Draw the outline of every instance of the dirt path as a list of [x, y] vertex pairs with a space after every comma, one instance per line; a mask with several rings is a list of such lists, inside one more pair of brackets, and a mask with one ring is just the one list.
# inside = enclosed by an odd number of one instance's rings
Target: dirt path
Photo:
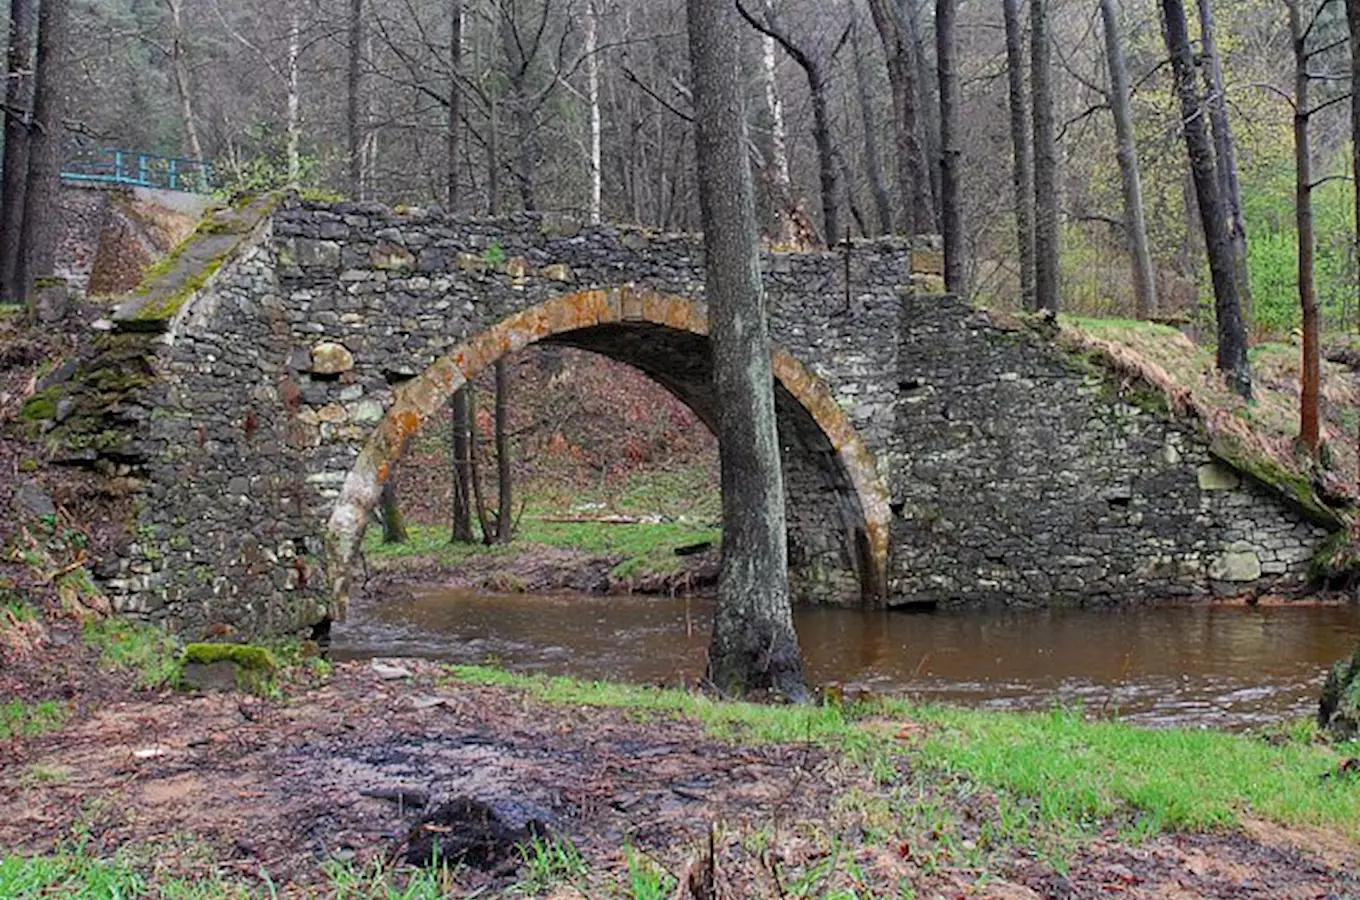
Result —
[[[996, 817], [995, 803], [983, 793], [958, 790], [911, 771], [905, 751], [890, 778], [848, 763], [837, 753], [807, 745], [742, 745], [715, 740], [699, 724], [655, 712], [546, 704], [513, 689], [453, 682], [434, 664], [402, 662], [412, 677], [388, 678], [367, 663], [342, 664], [327, 683], [283, 702], [227, 694], [133, 696], [103, 702], [56, 733], [0, 747], [0, 846], [21, 853], [46, 853], [78, 835], [106, 853], [123, 846], [160, 846], [159, 871], [188, 877], [211, 869], [252, 883], [263, 869], [287, 896], [309, 896], [321, 890], [323, 861], [398, 858], [423, 810], [460, 796], [483, 802], [514, 828], [535, 821], [572, 840], [590, 866], [590, 887], [563, 896], [602, 896], [627, 868], [620, 848], [631, 846], [678, 874], [718, 823], [719, 869], [738, 897], [780, 897], [821, 871], [814, 896], [833, 896], [837, 886], [862, 892], [851, 896], [902, 896], [901, 884], [914, 885], [917, 897], [1066, 898], [1360, 898], [1355, 847], [1316, 845], [1308, 854], [1293, 848], [1300, 835], [1275, 828], [1207, 835], [1169, 835], [1128, 846], [1113, 829], [1075, 846], [1062, 873], [1032, 847], [987, 843], [986, 828]], [[489, 872], [466, 870], [458, 878], [465, 895], [494, 896], [514, 880], [512, 866]], [[938, 806], [938, 822], [919, 815]]]

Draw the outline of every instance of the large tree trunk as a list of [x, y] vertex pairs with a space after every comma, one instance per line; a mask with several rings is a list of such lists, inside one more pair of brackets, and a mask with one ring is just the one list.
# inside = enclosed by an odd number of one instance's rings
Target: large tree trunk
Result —
[[348, 163], [348, 188], [351, 197], [356, 200], [364, 200], [363, 169], [363, 147], [364, 143], [362, 97], [362, 59], [364, 35], [363, 12], [363, 0], [350, 0], [348, 30], [347, 111]]
[[[448, 117], [447, 151], [448, 159], [446, 176], [447, 182], [447, 206], [450, 213], [457, 214], [460, 198], [458, 171], [459, 162], [461, 122], [463, 113], [463, 91], [460, 82], [462, 63], [463, 25], [463, 0], [450, 0], [450, 10], [451, 30], [449, 68], [450, 73]], [[463, 403], [466, 408], [466, 398], [464, 394]]]
[[966, 293], [966, 276], [963, 215], [960, 177], [961, 151], [958, 144], [959, 93], [955, 60], [954, 27], [957, 10], [957, 0], [936, 0], [936, 41], [938, 78], [940, 91], [941, 179], [940, 202], [946, 290], [959, 296]]
[[1160, 0], [1163, 13], [1166, 43], [1171, 60], [1183, 121], [1183, 128], [1214, 290], [1218, 335], [1217, 366], [1224, 375], [1230, 388], [1246, 398], [1251, 396], [1251, 382], [1246, 350], [1246, 339], [1238, 298], [1231, 240], [1215, 168], [1213, 150], [1206, 126], [1195, 77], [1194, 62], [1182, 0]]
[[1021, 303], [1023, 309], [1032, 310], [1037, 308], [1035, 296], [1034, 227], [1034, 183], [1030, 125], [1024, 85], [1023, 38], [1020, 17], [1020, 0], [1002, 0], [1006, 42], [1010, 127], [1013, 158], [1013, 182]]
[[590, 118], [590, 143], [589, 166], [590, 195], [588, 216], [590, 224], [600, 224], [602, 208], [602, 177], [601, 122], [598, 45], [598, 18], [595, 7], [595, 0], [585, 0], [584, 14], [585, 32], [585, 63], [587, 79], [587, 95]]
[[170, 61], [186, 139], [185, 150], [192, 159], [202, 160], [204, 156], [197, 127], [196, 117], [193, 105], [193, 96], [185, 46], [186, 38], [182, 20], [183, 0], [167, 0], [171, 19], [170, 40]]
[[19, 299], [32, 307], [34, 279], [53, 276], [60, 228], [60, 170], [62, 162], [68, 45], [70, 33], [68, 0], [46, 0], [40, 6], [34, 92], [34, 120], [29, 142], [28, 173], [18, 270]]
[[1220, 191], [1226, 210], [1233, 253], [1234, 270], [1243, 320], [1249, 330], [1252, 320], [1252, 306], [1247, 254], [1247, 239], [1243, 214], [1240, 182], [1236, 161], [1234, 143], [1229, 124], [1225, 87], [1220, 56], [1216, 46], [1212, 0], [1198, 0], [1201, 41], [1200, 63], [1209, 92], [1208, 107], [1215, 152], [1215, 162], [1220, 184]]
[[1309, 126], [1309, 80], [1306, 36], [1298, 0], [1287, 0], [1291, 38], [1295, 60], [1294, 129], [1296, 175], [1296, 206], [1298, 289], [1302, 318], [1302, 363], [1299, 443], [1314, 461], [1318, 459], [1320, 440], [1319, 411], [1320, 376], [1320, 327], [1314, 280], [1315, 240], [1312, 201], [1312, 183]]
[[898, 230], [909, 237], [929, 230], [933, 224], [928, 177], [921, 140], [917, 91], [917, 73], [905, 20], [895, 0], [868, 0], [872, 17], [884, 48], [892, 97], [897, 181], [899, 200]]
[[468, 400], [469, 392], [466, 386], [454, 392], [451, 402], [453, 492], [452, 513], [452, 542], [471, 542], [475, 539], [472, 521], [472, 481], [470, 441], [470, 417]]
[[19, 282], [21, 245], [28, 169], [29, 127], [28, 118], [31, 111], [37, 13], [36, 0], [11, 0], [6, 89], [5, 94], [3, 178], [0, 188], [0, 299], [19, 301], [25, 294]]
[[854, 65], [858, 103], [864, 134], [865, 167], [878, 221], [878, 234], [887, 234], [893, 231], [893, 220], [890, 197], [884, 183], [878, 146], [877, 121], [872, 104], [870, 79], [867, 67], [866, 51], [861, 42], [860, 31], [861, 23], [853, 3], [848, 6], [852, 17], [851, 48]]
[[919, 19], [919, 8], [913, 0], [897, 0], [897, 8], [905, 23], [910, 42], [912, 63], [916, 69], [916, 104], [921, 113], [918, 119], [928, 178], [925, 184], [929, 225], [923, 225], [923, 230], [933, 231], [940, 220], [940, 199], [942, 195], [942, 176], [940, 162], [940, 112], [937, 82], [933, 81], [925, 50]]
[[1031, 0], [1031, 80], [1035, 167], [1035, 291], [1037, 308], [1057, 313], [1060, 306], [1060, 273], [1059, 264], [1060, 230], [1056, 151], [1051, 76], [1050, 0]]
[[508, 417], [509, 391], [506, 361], [503, 356], [494, 363], [495, 385], [495, 411], [494, 420], [498, 483], [498, 511], [496, 527], [496, 538], [498, 543], [509, 543], [512, 537], [513, 519], [512, 503], [513, 499]]
[[470, 382], [465, 386], [469, 411], [469, 440], [467, 457], [472, 491], [473, 506], [482, 535], [483, 544], [491, 545], [496, 539], [495, 523], [490, 519], [485, 502], [479, 463], [479, 450], [480, 436], [477, 424], [477, 414], [478, 408], [475, 389]]
[[742, 88], [736, 41], [737, 27], [729, 5], [708, 0], [686, 0], [695, 105], [695, 135], [707, 273], [706, 281], [718, 407], [723, 517], [723, 555], [707, 677], [720, 689], [734, 694], [768, 690], [801, 701], [808, 696], [790, 605], [782, 471], [775, 417], [772, 368], [759, 265], [756, 216], [746, 138]]
[[1116, 129], [1117, 155], [1123, 193], [1125, 230], [1131, 256], [1137, 318], [1145, 320], [1153, 315], [1155, 304], [1155, 285], [1151, 255], [1148, 243], [1130, 101], [1131, 90], [1122, 43], [1120, 39], [1113, 0], [1100, 0], [1105, 36], [1107, 62], [1111, 76], [1110, 103]]

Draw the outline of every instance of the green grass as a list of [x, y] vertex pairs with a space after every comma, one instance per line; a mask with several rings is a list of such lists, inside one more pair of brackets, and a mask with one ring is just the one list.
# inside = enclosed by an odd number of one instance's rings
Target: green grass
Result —
[[129, 670], [133, 673], [136, 687], [149, 689], [175, 685], [180, 669], [180, 647], [177, 640], [159, 627], [119, 617], [90, 622], [84, 629], [85, 642], [101, 651], [101, 664], [107, 668]]
[[515, 556], [539, 546], [574, 549], [586, 553], [620, 558], [612, 574], [617, 578], [670, 573], [680, 569], [681, 559], [673, 551], [678, 547], [720, 540], [720, 531], [716, 528], [690, 522], [611, 524], [600, 522], [556, 522], [526, 517], [521, 520], [513, 542], [507, 545], [455, 544], [450, 541], [448, 528], [443, 526], [409, 525], [410, 540], [403, 544], [383, 544], [379, 527], [370, 528], [365, 536], [364, 551], [368, 559], [377, 565], [386, 560], [421, 558], [444, 565], [456, 565], [478, 555]]
[[926, 724], [928, 737], [909, 748], [915, 764], [947, 778], [961, 778], [1026, 805], [1023, 819], [1032, 813], [1048, 825], [1091, 827], [1098, 822], [1133, 813], [1141, 830], [1226, 828], [1251, 815], [1291, 825], [1330, 826], [1360, 838], [1360, 784], [1353, 779], [1322, 778], [1348, 756], [1360, 755], [1360, 744], [1333, 746], [1291, 741], [1278, 745], [1248, 736], [1193, 729], [1149, 730], [1117, 722], [1089, 721], [1072, 710], [1025, 714], [919, 706], [893, 701], [877, 707], [775, 706], [723, 702], [689, 692], [511, 673], [480, 667], [460, 666], [449, 669], [456, 680], [518, 688], [549, 703], [648, 710], [698, 720], [717, 738], [739, 742], [810, 742], [838, 749], [877, 774], [890, 756], [904, 751], [900, 744], [859, 725], [866, 713]]
[[33, 737], [59, 729], [69, 717], [69, 709], [63, 704], [56, 701], [43, 701], [36, 703], [29, 703], [19, 700], [0, 703], [0, 741], [7, 741], [16, 737]]

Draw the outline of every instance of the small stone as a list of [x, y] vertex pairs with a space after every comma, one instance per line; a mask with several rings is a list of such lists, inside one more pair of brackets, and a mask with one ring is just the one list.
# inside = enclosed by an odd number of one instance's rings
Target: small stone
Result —
[[1211, 580], [1237, 583], [1251, 582], [1259, 579], [1262, 574], [1261, 562], [1254, 551], [1229, 551], [1212, 560], [1207, 571]]
[[1240, 475], [1230, 467], [1217, 462], [1211, 462], [1200, 466], [1197, 470], [1197, 477], [1200, 489], [1204, 491], [1220, 491], [1237, 489], [1240, 485], [1241, 481]]
[[27, 480], [20, 483], [12, 496], [11, 505], [23, 518], [40, 518], [48, 516], [55, 516], [56, 510], [53, 500], [42, 488], [32, 481]]
[[384, 663], [375, 659], [371, 665], [374, 672], [380, 678], [384, 680], [395, 680], [412, 677], [412, 672], [404, 667]]
[[554, 281], [563, 282], [569, 282], [573, 280], [573, 275], [569, 267], [564, 264], [557, 263], [546, 266], [540, 270], [541, 275], [546, 278]]
[[354, 359], [349, 350], [341, 344], [330, 342], [322, 342], [313, 347], [311, 353], [311, 370], [314, 374], [329, 375], [335, 375], [348, 371], [354, 367]]
[[356, 423], [367, 424], [375, 423], [383, 419], [383, 406], [375, 400], [365, 400], [355, 405], [352, 414], [352, 418]]
[[635, 251], [641, 251], [646, 249], [649, 243], [645, 234], [640, 231], [634, 230], [623, 232], [619, 242], [626, 248]]

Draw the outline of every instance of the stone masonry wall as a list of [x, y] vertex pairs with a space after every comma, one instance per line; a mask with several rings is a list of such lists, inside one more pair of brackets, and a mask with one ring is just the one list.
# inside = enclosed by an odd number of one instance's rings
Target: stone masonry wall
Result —
[[951, 297], [907, 297], [902, 306], [900, 366], [902, 401], [897, 418], [898, 462], [891, 480], [895, 506], [891, 583], [894, 599], [911, 602], [1028, 604], [1142, 602], [1212, 594], [1295, 590], [1306, 581], [1308, 562], [1327, 530], [1282, 505], [1277, 493], [1214, 460], [1196, 423], [1173, 420], [1152, 392], [1119, 389], [1107, 372], [1057, 348], [1028, 327], [1006, 327]]
[[[254, 244], [213, 275], [156, 340], [157, 385], [130, 420], [144, 431], [135, 443], [145, 483], [133, 539], [120, 557], [99, 568], [119, 608], [191, 632], [222, 621], [247, 634], [291, 631], [322, 619], [330, 596], [326, 566], [326, 524], [364, 447], [405, 386], [446, 354], [515, 314], [588, 289], [634, 284], [677, 301], [660, 319], [683, 321], [688, 300], [702, 298], [702, 254], [699, 239], [530, 218], [469, 222], [360, 204], [293, 204], [274, 210]], [[1324, 529], [1293, 512], [1274, 493], [1213, 461], [1195, 423], [1178, 420], [1027, 327], [1008, 327], [952, 298], [919, 296], [898, 289], [909, 266], [905, 247], [885, 242], [836, 253], [774, 255], [763, 260], [774, 340], [813, 374], [863, 440], [893, 504], [888, 603], [1102, 603], [1297, 588]], [[808, 602], [857, 602], [864, 581], [865, 507], [829, 440], [807, 409], [782, 389], [777, 392], [795, 592]], [[714, 422], [705, 339], [693, 329], [620, 321], [552, 337], [638, 366]]]

